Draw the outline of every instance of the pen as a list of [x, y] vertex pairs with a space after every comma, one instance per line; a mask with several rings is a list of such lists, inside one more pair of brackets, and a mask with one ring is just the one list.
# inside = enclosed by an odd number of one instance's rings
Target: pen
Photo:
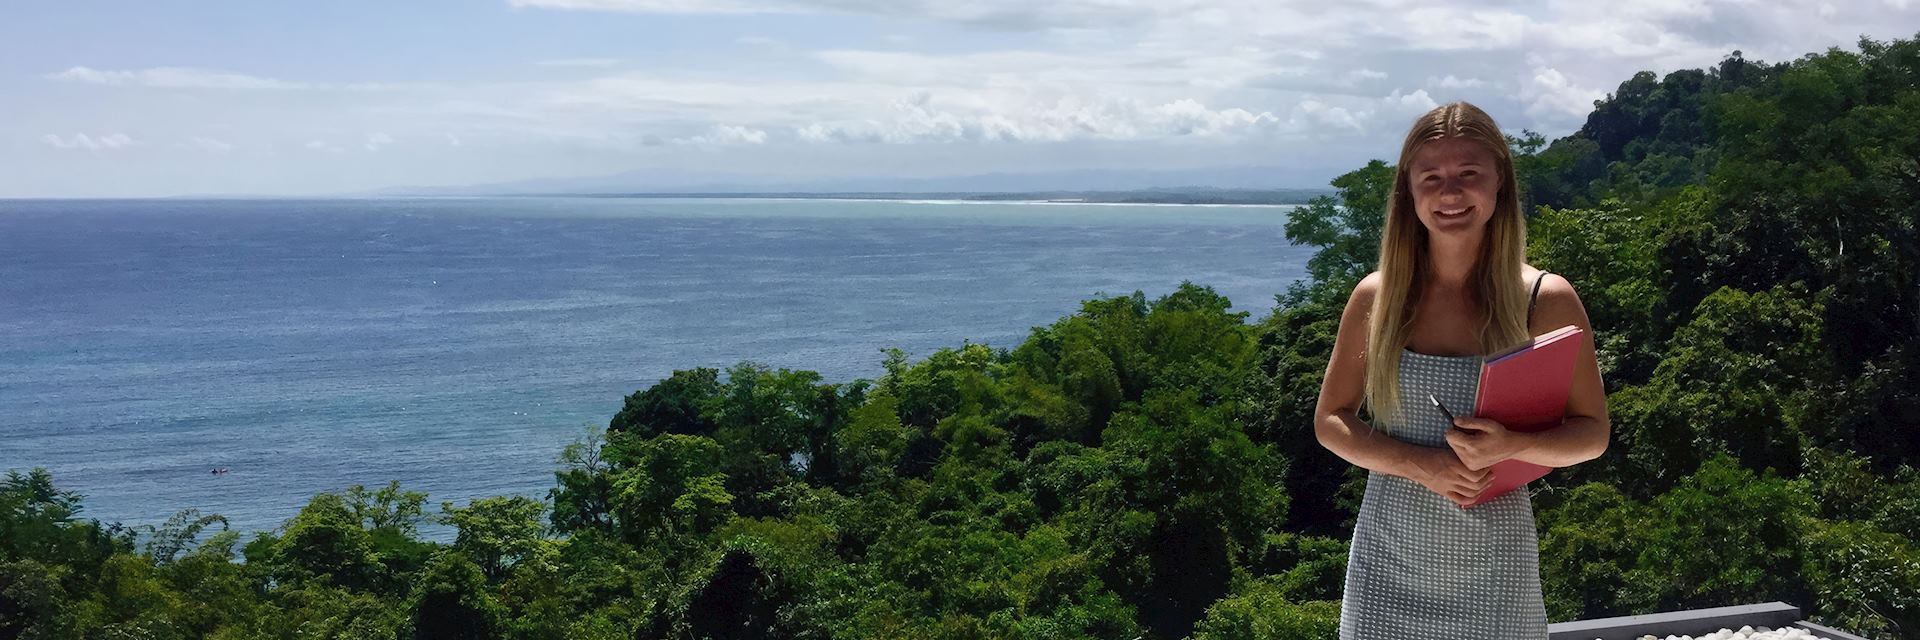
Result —
[[1439, 401], [1436, 396], [1430, 393], [1429, 399], [1439, 410], [1446, 418], [1450, 427], [1454, 427], [1455, 418], [1454, 414]]

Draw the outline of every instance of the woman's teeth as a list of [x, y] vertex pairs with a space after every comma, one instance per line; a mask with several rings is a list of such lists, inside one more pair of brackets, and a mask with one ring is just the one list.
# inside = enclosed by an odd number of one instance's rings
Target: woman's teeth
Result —
[[1466, 213], [1473, 208], [1469, 207], [1454, 209], [1444, 209], [1437, 211], [1440, 215], [1448, 217], [1455, 217]]

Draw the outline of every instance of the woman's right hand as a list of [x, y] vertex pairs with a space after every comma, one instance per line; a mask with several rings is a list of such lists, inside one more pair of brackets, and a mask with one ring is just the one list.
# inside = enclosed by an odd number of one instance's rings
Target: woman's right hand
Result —
[[1491, 468], [1476, 470], [1468, 468], [1451, 449], [1446, 447], [1430, 448], [1423, 447], [1423, 451], [1413, 457], [1413, 479], [1437, 494], [1464, 508], [1491, 484]]

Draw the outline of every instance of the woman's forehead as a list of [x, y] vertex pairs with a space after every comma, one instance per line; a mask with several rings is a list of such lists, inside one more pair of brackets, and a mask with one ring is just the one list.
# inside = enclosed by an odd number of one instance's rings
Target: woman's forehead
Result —
[[1415, 151], [1413, 157], [1413, 169], [1417, 171], [1429, 168], [1470, 164], [1492, 165], [1494, 161], [1493, 155], [1477, 142], [1464, 138], [1444, 138], [1423, 143]]

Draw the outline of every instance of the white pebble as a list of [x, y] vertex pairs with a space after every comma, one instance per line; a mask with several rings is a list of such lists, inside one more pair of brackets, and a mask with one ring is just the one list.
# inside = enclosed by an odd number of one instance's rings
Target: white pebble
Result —
[[1791, 627], [1774, 630], [1764, 626], [1756, 628], [1751, 626], [1744, 626], [1737, 631], [1723, 628], [1713, 633], [1698, 637], [1690, 636], [1671, 635], [1661, 638], [1650, 634], [1642, 636], [1636, 640], [1832, 640], [1823, 636], [1817, 636], [1803, 629]]

